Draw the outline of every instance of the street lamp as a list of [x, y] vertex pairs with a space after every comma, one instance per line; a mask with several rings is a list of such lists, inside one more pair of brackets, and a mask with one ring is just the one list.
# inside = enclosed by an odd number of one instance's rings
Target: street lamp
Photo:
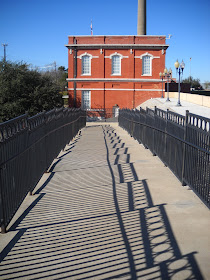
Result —
[[178, 58], [177, 60], [174, 65], [175, 65], [176, 71], [178, 72], [179, 76], [179, 80], [178, 93], [179, 91], [178, 95], [178, 99], [177, 106], [181, 106], [180, 99], [180, 75], [183, 74], [184, 66], [185, 68], [185, 64], [182, 59], [181, 65], [180, 63], [179, 65]]
[[161, 98], [164, 98], [163, 93], [163, 80], [165, 76], [164, 73], [160, 72], [159, 75], [162, 80], [162, 94]]
[[169, 71], [166, 67], [164, 70], [164, 74], [166, 78], [167, 76], [167, 97], [166, 101], [170, 101], [169, 96], [169, 80], [171, 77], [172, 73], [172, 69], [170, 67]]

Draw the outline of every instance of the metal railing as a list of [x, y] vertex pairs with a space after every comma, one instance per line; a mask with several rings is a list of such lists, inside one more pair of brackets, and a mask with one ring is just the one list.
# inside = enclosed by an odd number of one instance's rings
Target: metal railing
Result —
[[103, 109], [95, 108], [93, 109], [86, 109], [87, 121], [108, 121], [106, 120], [113, 122], [118, 121], [119, 109], [120, 108], [107, 108]]
[[165, 165], [169, 167], [172, 171], [182, 183], [182, 185], [189, 185], [210, 209], [210, 119], [205, 118], [188, 112], [186, 110], [186, 117], [170, 111], [166, 111], [156, 108], [153, 110], [147, 108], [147, 110], [140, 108], [140, 110], [121, 109], [119, 115], [119, 125], [123, 128], [140, 143], [142, 143], [145, 147], [150, 149], [153, 154], [158, 156], [162, 160]]
[[80, 109], [59, 108], [46, 112], [41, 113], [30, 118], [28, 118], [27, 114], [0, 124], [0, 208], [1, 230], [2, 233], [6, 232], [6, 228], [9, 223], [28, 192], [32, 193], [33, 190], [45, 171], [49, 168], [54, 159], [65, 146], [69, 143], [82, 127], [86, 126], [86, 113]]

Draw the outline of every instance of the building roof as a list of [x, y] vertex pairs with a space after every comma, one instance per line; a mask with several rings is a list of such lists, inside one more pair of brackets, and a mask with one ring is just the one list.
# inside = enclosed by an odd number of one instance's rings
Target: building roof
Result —
[[69, 40], [67, 45], [64, 45], [68, 48], [85, 49], [111, 49], [115, 48], [120, 49], [162, 49], [166, 49], [170, 46], [165, 43], [166, 39], [166, 35], [113, 35], [107, 36], [103, 35], [97, 36], [99, 35], [92, 36], [94, 35], [89, 35], [87, 36], [68, 36]]

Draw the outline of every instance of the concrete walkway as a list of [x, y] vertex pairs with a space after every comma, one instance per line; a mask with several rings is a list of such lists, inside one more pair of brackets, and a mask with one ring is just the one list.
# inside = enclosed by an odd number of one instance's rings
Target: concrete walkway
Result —
[[146, 109], [146, 107], [154, 109], [155, 106], [163, 110], [167, 110], [168, 109], [182, 115], [186, 115], [186, 110], [189, 110], [189, 112], [195, 114], [208, 118], [210, 118], [210, 108], [208, 107], [198, 105], [190, 102], [182, 101], [181, 102], [182, 106], [177, 106], [177, 99], [175, 98], [170, 98], [170, 101], [168, 102], [167, 103], [166, 98], [153, 98], [155, 99], [150, 99], [145, 102], [136, 108], [138, 109], [141, 107], [144, 109]]
[[210, 212], [194, 193], [187, 187], [183, 187], [173, 174], [163, 164], [158, 158], [151, 155], [150, 151], [145, 149], [116, 124], [93, 124], [88, 127], [84, 128], [71, 144], [60, 155], [53, 165], [49, 174], [45, 174], [34, 192], [34, 196], [27, 197], [13, 221], [9, 233], [0, 236], [1, 248], [0, 279], [144, 279], [210, 279]]

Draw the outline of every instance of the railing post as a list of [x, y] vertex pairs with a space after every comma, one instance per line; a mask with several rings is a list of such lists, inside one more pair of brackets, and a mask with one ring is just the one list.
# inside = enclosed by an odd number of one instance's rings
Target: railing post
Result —
[[5, 166], [1, 165], [0, 168], [0, 213], [1, 217], [0, 215], [1, 232], [2, 234], [6, 233], [6, 220], [4, 207], [3, 196], [3, 192], [2, 187], [3, 183], [2, 180], [3, 176], [2, 172], [3, 173], [5, 169]]
[[[165, 152], [164, 150], [164, 155], [167, 155], [167, 141], [168, 139], [167, 140], [168, 135], [167, 137], [168, 126], [168, 122], [169, 116], [168, 117], [169, 111], [169, 109], [167, 109], [166, 118], [165, 134], [165, 141], [164, 146]], [[165, 166], [167, 167], [166, 161], [169, 162], [168, 157], [168, 155], [166, 160], [166, 156], [165, 159]]]
[[134, 131], [134, 127], [133, 116], [133, 112], [134, 111], [130, 110], [131, 122], [131, 135], [133, 138]]
[[185, 164], [186, 156], [185, 158], [186, 150], [186, 146], [187, 128], [188, 120], [189, 110], [186, 110], [185, 122], [184, 129], [184, 138], [183, 151], [182, 166], [182, 182], [181, 180], [182, 186], [186, 186], [186, 184], [184, 180], [185, 172]]
[[47, 164], [48, 160], [48, 156], [46, 155], [48, 155], [47, 146], [47, 137], [48, 139], [47, 130], [47, 115], [45, 111], [44, 116], [44, 120], [45, 118], [44, 125], [44, 133], [45, 135], [44, 140], [44, 144], [45, 148], [44, 146], [45, 156], [45, 173], [48, 173], [48, 168]]
[[157, 115], [157, 105], [156, 107], [155, 105], [154, 110], [155, 115]]
[[1, 233], [4, 234], [7, 232], [6, 229], [5, 225], [3, 221], [1, 221]]
[[141, 117], [140, 110], [138, 110], [138, 124], [139, 122], [138, 129], [138, 140], [141, 145], [140, 133], [141, 125], [141, 123], [140, 125], [141, 121]]
[[[3, 198], [2, 189], [2, 185], [1, 187], [2, 182], [0, 182], [1, 183], [0, 186], [0, 208], [1, 218], [0, 216], [1, 220], [0, 219], [1, 227], [1, 233], [6, 233], [6, 224], [4, 211]], [[1, 174], [1, 173], [3, 170], [2, 166], [1, 168], [0, 166], [0, 176]], [[0, 179], [1, 181], [1, 176]]]
[[157, 109], [156, 105], [154, 108], [154, 120], [153, 135], [153, 146], [152, 144], [153, 148], [153, 156], [156, 156], [155, 149], [155, 129], [154, 129], [156, 121]]

